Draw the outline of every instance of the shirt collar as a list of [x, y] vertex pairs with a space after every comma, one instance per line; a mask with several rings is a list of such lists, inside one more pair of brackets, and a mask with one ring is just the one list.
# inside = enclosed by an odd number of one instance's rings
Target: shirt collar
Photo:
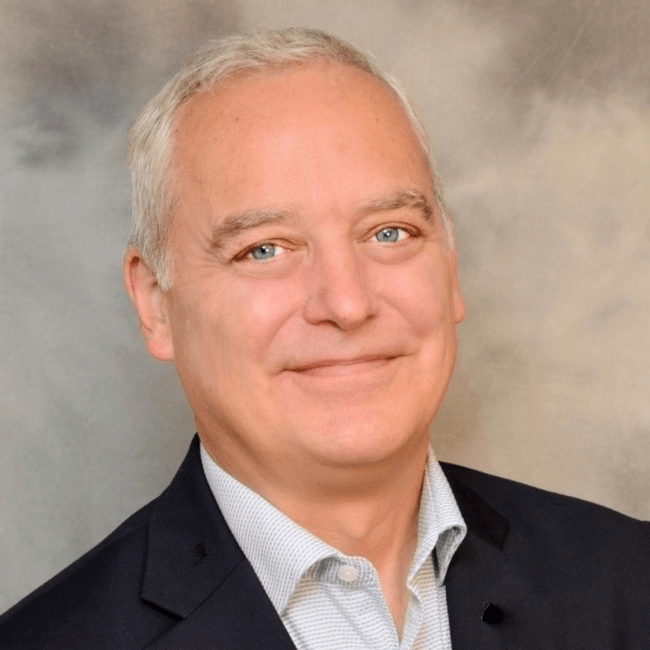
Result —
[[[200, 452], [203, 469], [212, 492], [220, 507], [226, 521], [240, 547], [248, 559], [276, 610], [282, 614], [301, 579], [309, 569], [322, 560], [332, 557], [343, 558], [347, 557], [299, 525], [258, 494], [240, 482], [218, 465], [201, 444]], [[431, 448], [430, 447], [421, 497], [418, 527], [418, 542], [408, 579], [410, 583], [433, 551], [435, 580], [438, 585], [442, 584], [452, 557], [466, 533], [466, 526], [452, 492]]]
[[435, 456], [433, 449], [430, 446], [421, 495], [418, 525], [418, 541], [408, 579], [411, 582], [429, 556], [433, 556], [435, 581], [439, 587], [443, 584], [451, 559], [463, 540], [467, 532], [467, 528], [450, 486]]
[[242, 550], [248, 559], [276, 610], [282, 612], [303, 575], [313, 565], [323, 559], [337, 555], [338, 551], [321, 540], [292, 520], [264, 498], [240, 482], [218, 465], [210, 456], [201, 443], [201, 460], [208, 483], [229, 527]]

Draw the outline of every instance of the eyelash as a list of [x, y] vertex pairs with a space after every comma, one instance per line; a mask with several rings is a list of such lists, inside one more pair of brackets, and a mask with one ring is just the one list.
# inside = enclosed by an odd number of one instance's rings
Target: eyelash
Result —
[[[404, 233], [410, 237], [417, 237], [419, 233], [411, 228], [407, 228], [402, 225], [391, 224], [393, 225], [385, 225], [378, 229], [373, 231], [371, 236], [376, 238], [379, 234], [385, 231], [390, 230], [395, 230], [400, 231]], [[396, 243], [394, 242], [383, 242], [386, 243]]]
[[[374, 228], [370, 231], [369, 238], [375, 237], [383, 231], [394, 229], [406, 233], [409, 238], [415, 238], [421, 236], [421, 232], [412, 227], [407, 227], [403, 225], [395, 224], [387, 224], [378, 228]], [[252, 252], [263, 246], [276, 246], [282, 248], [289, 248], [278, 241], [271, 240], [267, 240], [252, 245], [236, 255], [233, 259], [236, 261], [242, 261], [248, 259], [252, 259], [251, 256]], [[387, 243], [399, 243], [397, 242], [384, 242]], [[265, 260], [257, 260], [261, 261]]]
[[377, 240], [377, 243], [390, 244], [396, 244], [405, 243], [405, 240], [420, 238], [424, 236], [424, 232], [413, 224], [397, 224], [396, 223], [383, 225], [378, 228], [373, 228], [370, 232], [368, 236], [369, 239], [376, 238], [378, 234], [385, 230], [396, 229], [394, 230], [402, 231], [407, 236], [395, 242], [381, 242]]
[[[265, 241], [262, 241], [252, 245], [236, 255], [232, 260], [238, 262], [248, 259], [252, 259], [252, 252], [264, 246], [273, 246], [285, 249], [288, 249], [288, 246], [277, 241], [269, 240]], [[256, 260], [259, 261], [265, 261], [263, 260]]]

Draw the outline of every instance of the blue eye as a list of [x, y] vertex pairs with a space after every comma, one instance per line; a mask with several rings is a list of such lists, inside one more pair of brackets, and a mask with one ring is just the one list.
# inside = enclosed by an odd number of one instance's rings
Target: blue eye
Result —
[[400, 239], [400, 235], [402, 230], [401, 228], [393, 227], [387, 227], [377, 232], [375, 236], [377, 240], [381, 243], [391, 243], [396, 242]]
[[256, 259], [269, 259], [275, 255], [275, 247], [271, 244], [264, 244], [259, 246], [251, 251], [251, 255]]
[[282, 251], [282, 248], [273, 244], [265, 243], [260, 245], [255, 248], [251, 249], [249, 254], [256, 260], [267, 260], [275, 257], [278, 253]]

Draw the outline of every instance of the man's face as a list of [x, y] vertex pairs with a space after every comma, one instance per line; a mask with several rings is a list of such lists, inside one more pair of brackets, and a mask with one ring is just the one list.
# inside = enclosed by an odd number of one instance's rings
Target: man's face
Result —
[[457, 283], [454, 254], [445, 238], [425, 157], [398, 102], [381, 84], [357, 68], [317, 62], [282, 72], [233, 78], [212, 92], [194, 96], [180, 111], [175, 137], [174, 172], [177, 206], [170, 233], [173, 287], [164, 297], [169, 339], [163, 358], [173, 359], [195, 414], [198, 431], [213, 456], [240, 477], [272, 467], [346, 466], [373, 463], [427, 443], [427, 431], [453, 371], [456, 349], [455, 326], [465, 314]]

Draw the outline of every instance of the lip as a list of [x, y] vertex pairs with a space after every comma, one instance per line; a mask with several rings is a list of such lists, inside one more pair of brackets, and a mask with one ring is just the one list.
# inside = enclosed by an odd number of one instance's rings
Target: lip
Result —
[[317, 360], [301, 364], [295, 367], [289, 368], [290, 371], [305, 376], [325, 377], [330, 376], [342, 376], [359, 374], [375, 370], [380, 368], [388, 364], [399, 356], [395, 354], [390, 355], [380, 354], [366, 355], [352, 358], [326, 359]]

